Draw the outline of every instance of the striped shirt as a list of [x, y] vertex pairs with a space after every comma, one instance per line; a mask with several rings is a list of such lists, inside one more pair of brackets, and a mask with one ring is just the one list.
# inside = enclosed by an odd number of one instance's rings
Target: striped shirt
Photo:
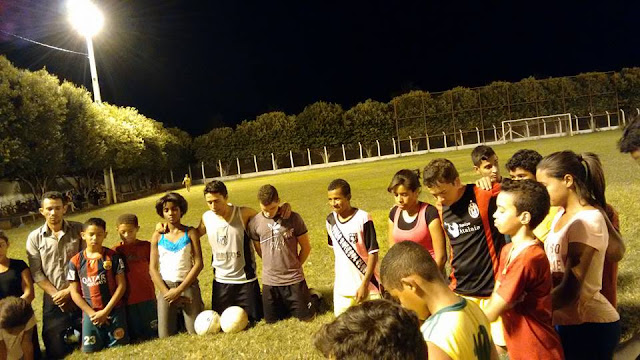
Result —
[[[95, 310], [100, 310], [104, 309], [110, 300], [117, 287], [116, 275], [124, 273], [125, 267], [121, 256], [114, 251], [103, 246], [101, 256], [97, 258], [87, 258], [86, 250], [77, 254], [70, 260], [68, 270], [67, 280], [70, 282], [81, 282], [81, 295], [90, 307]], [[120, 305], [121, 301], [116, 305]]]

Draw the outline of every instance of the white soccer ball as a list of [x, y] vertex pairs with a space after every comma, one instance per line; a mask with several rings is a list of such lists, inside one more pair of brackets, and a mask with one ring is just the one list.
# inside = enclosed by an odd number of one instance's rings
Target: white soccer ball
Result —
[[210, 333], [214, 334], [219, 332], [221, 328], [221, 319], [218, 313], [212, 310], [205, 310], [200, 313], [196, 318], [194, 325], [195, 330], [198, 335], [202, 335]]
[[220, 322], [222, 330], [227, 333], [235, 333], [243, 330], [247, 327], [248, 323], [248, 316], [246, 312], [241, 307], [237, 306], [231, 306], [224, 310], [220, 318]]

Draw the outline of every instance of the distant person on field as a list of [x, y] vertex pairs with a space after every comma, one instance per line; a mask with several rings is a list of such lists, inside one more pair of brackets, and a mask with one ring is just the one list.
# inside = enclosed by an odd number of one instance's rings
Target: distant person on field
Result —
[[552, 323], [551, 290], [553, 286], [549, 264], [542, 242], [536, 238], [532, 231], [544, 218], [548, 211], [550, 204], [549, 196], [544, 186], [534, 180], [513, 180], [505, 179], [501, 185], [501, 191], [497, 198], [497, 210], [493, 215], [496, 226], [500, 232], [511, 237], [512, 242], [504, 246], [500, 258], [499, 274], [489, 303], [484, 310], [489, 320], [493, 321], [502, 316], [505, 338], [510, 359], [514, 360], [531, 358], [555, 360], [563, 358], [562, 346]]
[[499, 192], [499, 185], [502, 180], [499, 166], [498, 157], [494, 150], [490, 147], [485, 145], [479, 145], [472, 150], [471, 157], [474, 171], [482, 178], [476, 181], [476, 185], [485, 190], [491, 190], [495, 193]]
[[[493, 290], [498, 272], [500, 252], [505, 243], [504, 236], [496, 229], [492, 215], [496, 209], [496, 192], [484, 190], [473, 184], [463, 185], [454, 164], [447, 159], [439, 158], [432, 161], [424, 168], [424, 185], [435, 198], [437, 207], [443, 222], [443, 226], [449, 239], [451, 258], [450, 288], [456, 293], [478, 304], [481, 308], [485, 309]], [[495, 344], [502, 347], [506, 345], [502, 336], [503, 328], [499, 320], [491, 324], [492, 337]]]
[[126, 284], [124, 262], [121, 256], [114, 251], [103, 246], [103, 242], [106, 237], [106, 223], [101, 218], [90, 218], [84, 224], [82, 236], [86, 244], [86, 249], [77, 254], [70, 260], [67, 278], [70, 283], [71, 295], [75, 304], [83, 311], [82, 330], [82, 341], [81, 348], [83, 352], [90, 353], [129, 343], [129, 333], [126, 320], [126, 313], [122, 298], [125, 292]]
[[385, 291], [405, 308], [416, 313], [422, 324], [420, 329], [427, 346], [429, 359], [446, 359], [461, 360], [476, 359], [480, 360], [491, 359], [498, 359], [497, 351], [492, 339], [489, 321], [477, 304], [457, 295], [449, 289], [435, 263], [428, 252], [416, 243], [409, 241], [403, 241], [393, 246], [382, 259], [381, 266], [382, 281]]
[[203, 311], [204, 306], [199, 285], [197, 278], [203, 267], [200, 237], [196, 229], [182, 224], [181, 219], [188, 211], [188, 203], [179, 193], [171, 192], [158, 199], [155, 205], [156, 213], [167, 221], [168, 231], [162, 234], [156, 231], [151, 238], [149, 270], [157, 291], [158, 334], [161, 339], [178, 333], [178, 313], [183, 313], [186, 330], [191, 334], [195, 334], [194, 322], [198, 314]]
[[440, 270], [444, 271], [445, 262], [447, 258], [445, 240], [442, 225], [436, 208], [429, 204], [418, 200], [422, 188], [420, 183], [419, 170], [404, 169], [397, 172], [392, 179], [387, 189], [394, 197], [396, 205], [390, 210], [388, 225], [389, 247], [393, 246], [395, 243], [406, 240], [414, 241], [422, 246], [431, 254]]
[[422, 360], [427, 358], [426, 346], [419, 329], [420, 322], [414, 313], [386, 300], [379, 299], [365, 302], [349, 308], [343, 313], [330, 323], [326, 324], [315, 334], [314, 345], [326, 358], [337, 359], [369, 359], [392, 360], [398, 359], [409, 360]]
[[0, 300], [0, 359], [16, 360], [20, 359], [29, 360], [40, 358], [40, 352], [39, 345], [37, 341], [36, 319], [31, 305], [25, 299], [13, 296], [9, 296]]
[[[28, 267], [24, 261], [7, 257], [9, 245], [9, 239], [5, 233], [0, 230], [0, 299], [11, 297], [18, 297], [26, 301], [30, 305], [34, 298], [34, 288], [31, 273]], [[30, 332], [32, 337], [28, 344], [32, 344], [31, 352], [35, 358], [40, 358], [41, 355], [35, 323], [35, 317], [33, 317], [33, 331]]]
[[544, 185], [549, 193], [552, 205], [561, 207], [555, 218], [550, 232], [545, 243], [545, 248], [550, 264], [555, 287], [552, 292], [553, 322], [559, 333], [567, 359], [610, 359], [619, 340], [621, 331], [618, 312], [601, 292], [603, 269], [606, 256], [615, 261], [621, 259], [624, 252], [624, 244], [616, 241], [616, 233], [603, 210], [606, 206], [604, 173], [599, 159], [594, 153], [575, 154], [572, 150], [554, 153], [544, 158], [537, 166], [537, 180]]
[[127, 287], [124, 297], [127, 313], [127, 321], [130, 332], [130, 337], [132, 341], [154, 338], [158, 336], [158, 323], [156, 298], [154, 285], [149, 272], [151, 242], [139, 240], [137, 236], [140, 229], [137, 216], [133, 214], [123, 214], [117, 218], [117, 231], [122, 241], [113, 249], [125, 260], [125, 272], [127, 283]]
[[26, 248], [30, 268], [35, 283], [44, 291], [43, 298], [43, 326], [42, 335], [47, 358], [61, 358], [72, 351], [77, 345], [75, 332], [81, 330], [81, 312], [75, 305], [71, 298], [67, 276], [69, 260], [84, 248], [81, 240], [82, 224], [77, 222], [67, 221], [63, 219], [66, 209], [66, 198], [58, 192], [49, 192], [44, 194], [42, 198], [40, 212], [45, 219], [45, 224], [30, 233], [27, 239]]
[[185, 176], [182, 182], [183, 186], [184, 184], [186, 189], [189, 193], [192, 181], [189, 175], [190, 174], [185, 174]]
[[351, 206], [351, 189], [349, 183], [342, 179], [335, 179], [328, 185], [328, 198], [332, 211], [327, 217], [326, 224], [329, 246], [333, 248], [335, 257], [335, 279], [333, 292], [334, 300], [334, 313], [337, 317], [349, 307], [367, 300], [380, 298], [380, 286], [376, 268], [379, 248], [373, 221], [370, 215], [363, 210]]
[[261, 211], [249, 221], [247, 231], [252, 239], [257, 254], [262, 257], [262, 299], [265, 322], [270, 323], [292, 316], [304, 321], [310, 321], [315, 317], [317, 301], [312, 301], [312, 297], [304, 276], [303, 265], [311, 251], [311, 247], [307, 227], [299, 214], [292, 212], [288, 219], [282, 219], [278, 213], [280, 206], [280, 200], [276, 188], [271, 185], [263, 185], [257, 193]]

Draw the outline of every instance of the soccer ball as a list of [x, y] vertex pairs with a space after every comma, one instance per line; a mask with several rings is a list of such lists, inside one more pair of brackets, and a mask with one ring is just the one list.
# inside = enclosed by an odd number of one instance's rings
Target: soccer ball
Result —
[[210, 310], [205, 310], [200, 313], [196, 318], [194, 325], [195, 330], [198, 335], [202, 335], [210, 333], [214, 334], [219, 332], [221, 328], [221, 319], [217, 312]]
[[224, 310], [220, 318], [220, 322], [222, 330], [227, 333], [235, 333], [241, 331], [247, 327], [248, 323], [248, 316], [246, 312], [241, 307], [237, 306], [232, 306]]

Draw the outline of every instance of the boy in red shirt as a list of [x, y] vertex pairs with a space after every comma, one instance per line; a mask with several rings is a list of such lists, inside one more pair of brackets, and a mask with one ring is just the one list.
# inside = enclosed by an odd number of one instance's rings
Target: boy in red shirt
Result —
[[123, 259], [114, 251], [102, 246], [104, 240], [106, 236], [106, 223], [100, 218], [90, 218], [84, 223], [81, 235], [86, 243], [86, 249], [80, 252], [71, 258], [67, 275], [71, 296], [74, 302], [83, 311], [82, 324], [82, 351], [88, 353], [101, 350], [106, 347], [112, 347], [129, 343], [129, 337], [126, 320], [126, 314], [121, 300], [125, 292], [126, 286]]
[[154, 286], [149, 273], [150, 249], [150, 242], [138, 239], [137, 234], [140, 229], [137, 216], [133, 214], [123, 214], [117, 220], [117, 230], [122, 242], [116, 246], [114, 250], [121, 255], [125, 262], [126, 268], [125, 274], [128, 286], [124, 298], [126, 303], [127, 321], [130, 331], [131, 340], [144, 340], [158, 337], [157, 321], [157, 307]]
[[533, 235], [533, 230], [545, 217], [549, 210], [550, 204], [549, 194], [543, 185], [533, 180], [512, 181], [506, 178], [502, 183], [501, 191], [497, 198], [497, 209], [493, 215], [495, 225], [500, 232], [511, 237], [512, 242], [504, 246], [501, 253], [498, 275], [493, 293], [487, 306], [484, 310], [489, 320], [493, 321], [501, 315], [504, 328], [504, 334], [510, 359], [564, 359], [562, 347], [559, 338], [552, 325], [551, 288], [553, 287], [549, 263], [541, 242]]

